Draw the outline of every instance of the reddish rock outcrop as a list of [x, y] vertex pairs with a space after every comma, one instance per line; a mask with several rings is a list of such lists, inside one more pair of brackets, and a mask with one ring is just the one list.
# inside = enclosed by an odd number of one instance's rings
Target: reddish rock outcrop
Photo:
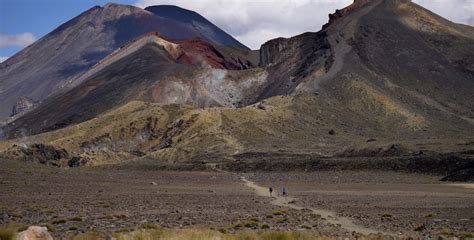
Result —
[[202, 63], [206, 64], [213, 68], [222, 69], [240, 70], [249, 68], [253, 64], [249, 61], [244, 59], [242, 60], [238, 57], [228, 59], [217, 49], [211, 44], [199, 38], [195, 38], [190, 40], [182, 41], [178, 43], [182, 48], [184, 50], [184, 54], [180, 56], [177, 60], [181, 63], [191, 64]]

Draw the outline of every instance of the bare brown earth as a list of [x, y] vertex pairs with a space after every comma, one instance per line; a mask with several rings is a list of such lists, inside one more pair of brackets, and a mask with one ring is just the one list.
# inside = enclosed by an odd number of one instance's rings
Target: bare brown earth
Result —
[[[367, 228], [400, 237], [435, 235], [466, 237], [474, 231], [474, 191], [469, 184], [458, 185], [439, 182], [439, 176], [375, 171], [334, 171], [271, 173], [233, 173], [209, 171], [203, 172], [178, 172], [137, 169], [101, 168], [57, 169], [37, 164], [5, 160], [1, 160], [0, 179], [0, 227], [17, 223], [47, 225], [55, 238], [85, 232], [98, 232], [106, 235], [121, 231], [128, 231], [145, 223], [155, 224], [167, 228], [212, 228], [227, 232], [259, 230], [266, 224], [273, 230], [314, 232], [325, 236], [356, 237], [357, 233], [348, 231], [342, 226], [331, 224], [331, 219], [323, 214], [317, 214], [309, 208], [335, 213], [337, 219], [347, 219], [360, 229]], [[289, 196], [281, 206], [273, 205], [280, 200], [257, 194], [241, 180], [241, 176], [264, 188], [272, 185], [277, 193], [283, 185], [289, 188]], [[296, 209], [284, 205], [291, 204], [301, 208]]]

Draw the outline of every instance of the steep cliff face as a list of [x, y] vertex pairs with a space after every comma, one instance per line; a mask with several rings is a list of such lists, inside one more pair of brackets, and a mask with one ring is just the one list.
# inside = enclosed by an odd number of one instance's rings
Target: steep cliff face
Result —
[[[103, 58], [128, 42], [148, 32], [158, 32], [169, 39], [180, 40], [192, 39], [198, 37], [213, 44], [229, 46], [247, 51], [246, 47], [206, 20], [200, 22], [200, 28], [188, 22], [185, 14], [179, 18], [165, 18], [143, 9], [131, 6], [115, 4], [108, 4], [103, 7], [94, 7], [62, 25], [33, 44], [0, 64], [0, 103], [0, 119], [9, 117], [12, 108], [19, 96], [24, 96], [41, 101], [52, 94], [62, 90], [65, 84], [83, 73], [96, 64]], [[212, 29], [214, 34], [208, 35], [208, 29]], [[187, 14], [193, 14], [190, 10]]]
[[260, 66], [266, 69], [269, 73], [269, 79], [268, 84], [258, 99], [264, 99], [273, 96], [290, 94], [294, 93], [303, 80], [309, 76], [313, 71], [319, 71], [323, 75], [327, 70], [331, 62], [331, 52], [329, 43], [325, 32], [320, 32], [316, 33], [307, 33], [287, 39], [281, 38], [270, 41], [262, 45], [260, 52]]

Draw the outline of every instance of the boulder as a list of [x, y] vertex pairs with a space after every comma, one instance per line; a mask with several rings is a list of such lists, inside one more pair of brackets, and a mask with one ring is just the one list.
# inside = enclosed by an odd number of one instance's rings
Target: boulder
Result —
[[71, 167], [80, 167], [80, 166], [85, 164], [87, 161], [83, 159], [82, 159], [79, 157], [75, 156], [71, 158], [68, 162], [68, 166]]
[[29, 226], [27, 230], [23, 231], [18, 234], [16, 239], [19, 240], [53, 240], [52, 236], [51, 236], [46, 227], [36, 226]]

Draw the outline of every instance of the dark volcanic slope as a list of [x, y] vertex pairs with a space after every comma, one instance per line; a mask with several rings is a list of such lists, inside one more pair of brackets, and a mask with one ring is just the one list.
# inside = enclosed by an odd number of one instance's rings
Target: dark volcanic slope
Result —
[[247, 47], [239, 42], [234, 38], [223, 31], [198, 13], [175, 6], [169, 5], [162, 5], [158, 6], [151, 6], [144, 9], [151, 12], [160, 17], [167, 19], [183, 22], [188, 24], [199, 33], [201, 38], [206, 39], [215, 44], [228, 46], [232, 46], [244, 49], [248, 49]]
[[[288, 39], [283, 38], [272, 40], [263, 45], [261, 51], [261, 65], [270, 68], [284, 84], [272, 86], [274, 90], [265, 95], [274, 95], [318, 89], [320, 83], [344, 77], [346, 73], [356, 70], [362, 75], [376, 77], [381, 81], [385, 78], [414, 91], [436, 91], [431, 94], [433, 97], [450, 95], [450, 101], [454, 100], [461, 104], [467, 104], [473, 110], [472, 99], [473, 94], [474, 60], [474, 28], [452, 23], [409, 1], [395, 0], [356, 0], [354, 4], [331, 15], [330, 23], [319, 33], [307, 33]], [[370, 70], [375, 72], [360, 72], [363, 70]], [[452, 94], [457, 93], [457, 98]]]
[[474, 28], [452, 23], [409, 1], [397, 0], [356, 0], [352, 5], [331, 15], [330, 21], [321, 32], [304, 34], [290, 39], [276, 39], [264, 44], [261, 50], [261, 64], [267, 67], [277, 84], [269, 85], [261, 98], [283, 94], [321, 92], [354, 110], [364, 112], [366, 108], [373, 109], [375, 114], [372, 118], [389, 120], [391, 115], [397, 115], [417, 128], [429, 127], [431, 121], [449, 122], [450, 127], [472, 126], [474, 119]]
[[236, 106], [239, 102], [256, 101], [250, 94], [258, 88], [259, 82], [253, 80], [255, 71], [251, 70], [243, 71], [226, 71], [230, 69], [239, 70], [248, 68], [254, 64], [246, 58], [246, 51], [239, 51], [222, 47], [218, 50], [211, 44], [199, 39], [192, 39], [175, 43], [164, 40], [156, 33], [148, 33], [135, 40], [106, 57], [88, 71], [74, 80], [65, 92], [56, 94], [46, 99], [41, 105], [17, 119], [12, 123], [5, 126], [4, 130], [9, 138], [39, 133], [53, 130], [90, 119], [108, 110], [125, 104], [133, 100], [138, 100], [151, 102], [191, 104], [197, 106]]
[[113, 4], [108, 4], [103, 7], [94, 7], [62, 25], [19, 53], [0, 64], [0, 115], [0, 120], [9, 116], [15, 103], [21, 96], [25, 96], [35, 101], [41, 101], [59, 89], [68, 81], [86, 71], [104, 57], [127, 42], [145, 33], [153, 31], [158, 32], [167, 38], [181, 40], [201, 37], [215, 44], [232, 46], [238, 48], [248, 49], [211, 23], [201, 18], [198, 27], [189, 23], [189, 18], [195, 18], [195, 13], [189, 12], [192, 16], [180, 15], [184, 19], [176, 18], [161, 17], [150, 12], [133, 6]]
[[[49, 98], [39, 107], [18, 120], [16, 125], [20, 124], [19, 128], [25, 128], [24, 132], [29, 132], [29, 129], [36, 129], [40, 128], [46, 131], [55, 129], [86, 120], [115, 106], [124, 104], [134, 98], [138, 99], [144, 88], [152, 85], [152, 82], [177, 70], [180, 66], [176, 65], [168, 56], [168, 53], [155, 44], [149, 44], [115, 63], [114, 67], [105, 69], [97, 74], [92, 80], [83, 83], [70, 91]], [[143, 75], [149, 76], [146, 78], [142, 78]], [[160, 69], [160, 71], [154, 71], [154, 69]], [[181, 71], [187, 70], [182, 67]], [[55, 110], [50, 109], [53, 105]]]

